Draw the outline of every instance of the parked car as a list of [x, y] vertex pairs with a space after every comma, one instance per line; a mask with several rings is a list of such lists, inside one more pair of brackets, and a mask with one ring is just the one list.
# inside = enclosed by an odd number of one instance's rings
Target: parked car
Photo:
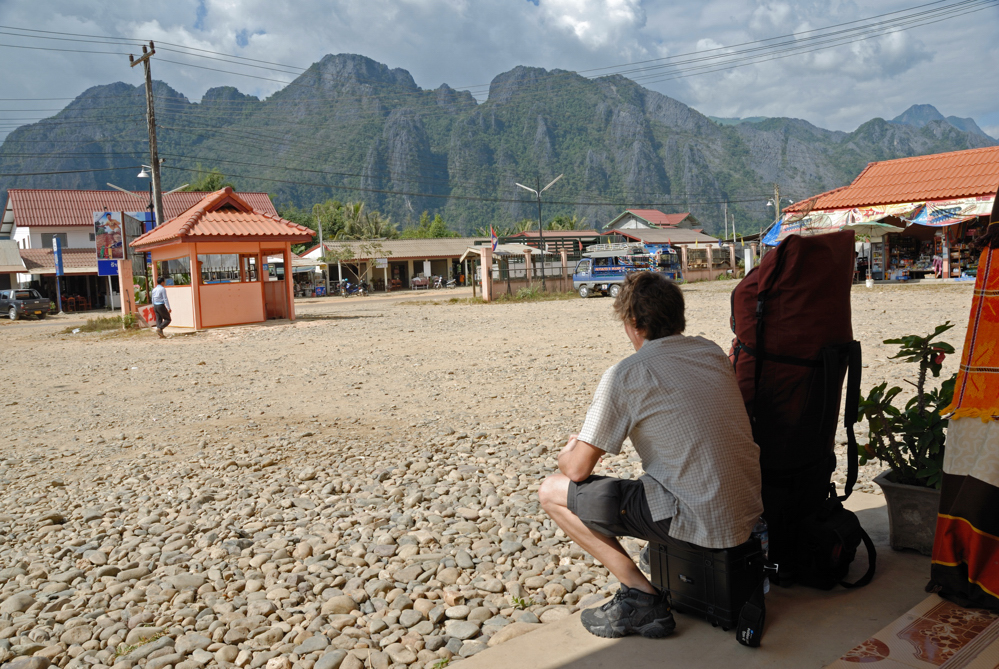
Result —
[[635, 271], [654, 271], [662, 273], [674, 280], [681, 280], [680, 262], [678, 252], [670, 245], [645, 245], [638, 243], [616, 243], [589, 246], [573, 272], [573, 287], [581, 297], [590, 297], [594, 295], [609, 295], [616, 298], [627, 275]]
[[5, 311], [11, 320], [16, 320], [27, 315], [34, 315], [40, 319], [45, 317], [50, 312], [50, 302], [47, 298], [43, 298], [35, 289], [14, 289], [0, 291], [0, 310]]

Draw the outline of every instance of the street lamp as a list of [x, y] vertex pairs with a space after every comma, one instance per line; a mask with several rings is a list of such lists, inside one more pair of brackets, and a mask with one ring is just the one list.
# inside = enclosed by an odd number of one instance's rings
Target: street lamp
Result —
[[545, 253], [546, 249], [543, 237], [542, 208], [541, 194], [547, 190], [562, 178], [563, 174], [561, 174], [543, 188], [540, 188], [540, 179], [538, 178], [537, 182], [538, 190], [533, 189], [516, 182], [516, 186], [531, 192], [536, 196], [538, 205], [539, 237], [542, 253], [542, 280], [543, 290], [547, 291], [545, 275]]

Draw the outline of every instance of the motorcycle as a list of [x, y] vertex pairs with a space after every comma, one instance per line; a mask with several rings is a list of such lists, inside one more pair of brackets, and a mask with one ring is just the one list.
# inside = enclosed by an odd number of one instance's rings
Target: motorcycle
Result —
[[358, 284], [352, 284], [346, 280], [342, 280], [340, 288], [340, 293], [345, 297], [349, 297], [353, 295], [363, 296], [367, 296], [368, 292], [368, 286], [366, 282], [362, 281]]
[[449, 289], [455, 289], [457, 286], [457, 279], [453, 278], [447, 281], [446, 286]]

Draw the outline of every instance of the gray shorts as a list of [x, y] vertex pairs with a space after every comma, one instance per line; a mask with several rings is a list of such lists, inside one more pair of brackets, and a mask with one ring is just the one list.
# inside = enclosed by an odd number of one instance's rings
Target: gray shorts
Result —
[[594, 475], [581, 482], [570, 482], [567, 499], [567, 506], [589, 529], [609, 537], [629, 536], [649, 541], [665, 541], [669, 536], [670, 518], [659, 521], [653, 521], [643, 482], [639, 480], [623, 479]]

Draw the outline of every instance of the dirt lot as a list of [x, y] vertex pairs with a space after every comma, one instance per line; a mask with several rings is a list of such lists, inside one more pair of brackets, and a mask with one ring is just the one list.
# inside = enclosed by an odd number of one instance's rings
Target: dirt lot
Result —
[[[463, 293], [451, 292], [301, 301], [297, 323], [235, 328], [158, 339], [148, 331], [137, 335], [63, 334], [73, 317], [0, 324], [0, 379], [7, 390], [0, 453], [0, 663], [18, 654], [44, 653], [61, 666], [112, 666], [125, 657], [141, 666], [172, 653], [166, 666], [201, 667], [209, 652], [222, 666], [258, 667], [280, 655], [296, 667], [432, 666], [441, 659], [472, 655], [511, 625], [553, 621], [605, 595], [613, 580], [569, 543], [539, 509], [533, 495], [567, 435], [579, 428], [601, 372], [632, 351], [607, 298], [495, 305], [434, 303]], [[944, 339], [961, 348], [972, 286], [939, 284], [854, 289], [854, 329], [866, 352], [863, 387], [913, 376], [910, 366], [886, 359], [894, 351], [882, 339], [929, 331], [947, 319], [959, 325]], [[688, 332], [729, 346], [729, 294], [735, 283], [715, 282], [686, 287]], [[600, 466], [617, 475], [636, 475], [640, 466], [627, 451]], [[150, 651], [133, 632], [155, 624], [157, 648]], [[879, 468], [871, 465], [862, 477], [862, 490]], [[944, 364], [947, 375], [956, 369], [957, 355]]]

